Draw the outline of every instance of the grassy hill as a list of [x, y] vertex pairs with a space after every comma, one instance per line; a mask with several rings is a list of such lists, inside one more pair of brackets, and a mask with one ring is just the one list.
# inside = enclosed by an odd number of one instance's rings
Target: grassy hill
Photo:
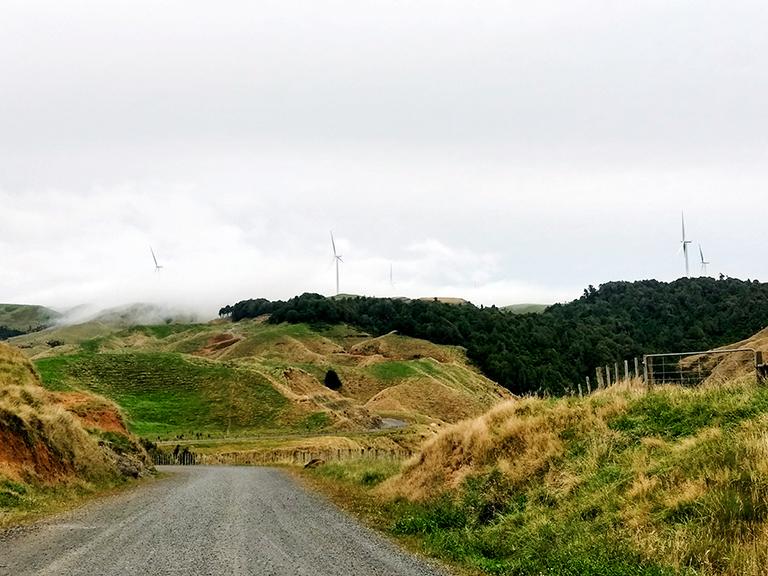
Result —
[[501, 308], [503, 311], [515, 314], [539, 314], [544, 312], [550, 305], [544, 304], [523, 303], [521, 304], [515, 304], [506, 306]]
[[5, 304], [0, 303], [0, 326], [4, 326], [10, 329], [25, 332], [30, 332], [48, 326], [61, 316], [55, 311], [42, 306], [33, 305]]
[[695, 389], [667, 386], [646, 390], [639, 381], [610, 388], [584, 398], [521, 399], [499, 404], [484, 415], [450, 426], [431, 440], [398, 472], [397, 467], [363, 463], [351, 469], [329, 464], [314, 472], [330, 492], [355, 505], [380, 527], [417, 545], [422, 551], [489, 574], [626, 575], [762, 575], [768, 561], [768, 387], [757, 385], [753, 375]]
[[[166, 324], [126, 328], [97, 322], [45, 331], [11, 339], [33, 359], [47, 389], [62, 391], [83, 390], [98, 393], [118, 403], [126, 414], [131, 431], [153, 439], [190, 438], [340, 431], [360, 431], [378, 428], [384, 417], [424, 425], [452, 422], [479, 414], [509, 394], [469, 365], [462, 348], [435, 345], [431, 342], [389, 334], [376, 338], [342, 325], [316, 329], [304, 324], [273, 324], [255, 320], [234, 323], [218, 321], [206, 324]], [[333, 369], [343, 382], [340, 390], [331, 390], [322, 383], [328, 370]], [[53, 338], [62, 341], [55, 349], [45, 343]]]
[[31, 363], [15, 348], [0, 343], [0, 527], [53, 507], [57, 507], [100, 489], [118, 486], [125, 478], [138, 475], [144, 470], [146, 454], [127, 431], [119, 409], [107, 399], [80, 392], [49, 392], [42, 387]]
[[262, 298], [245, 300], [223, 307], [219, 312], [236, 320], [268, 315], [271, 322], [346, 323], [377, 336], [395, 330], [402, 334], [445, 344], [458, 344], [465, 347], [469, 358], [490, 378], [517, 394], [527, 393], [565, 395], [575, 392], [577, 383], [594, 376], [596, 367], [619, 363], [644, 354], [690, 350], [707, 350], [743, 339], [768, 326], [768, 283], [733, 279], [683, 278], [670, 283], [651, 280], [632, 282], [609, 282], [597, 288], [589, 286], [580, 298], [571, 302], [549, 306], [539, 314], [513, 314], [495, 307], [477, 307], [469, 303], [447, 304], [443, 302], [364, 297], [330, 300], [316, 294], [306, 293], [285, 301], [269, 301]]

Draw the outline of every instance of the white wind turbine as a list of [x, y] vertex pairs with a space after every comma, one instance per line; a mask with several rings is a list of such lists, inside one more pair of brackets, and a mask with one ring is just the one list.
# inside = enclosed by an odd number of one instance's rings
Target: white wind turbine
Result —
[[155, 267], [155, 272], [159, 272], [162, 267], [163, 269], [163, 266], [159, 265], [156, 256], [152, 247], [150, 245], [150, 250], [152, 255]]
[[711, 263], [707, 261], [706, 261], [704, 257], [702, 248], [700, 244], [699, 243], [699, 248], [701, 263], [701, 275], [703, 276], [707, 276], [707, 266]]
[[336, 295], [340, 294], [339, 287], [339, 262], [343, 263], [342, 255], [338, 254], [336, 248], [334, 239], [332, 231], [330, 233], [332, 244], [333, 253], [336, 269]]
[[682, 213], [682, 219], [681, 217], [682, 227], [682, 232], [681, 249], [684, 255], [685, 265], [685, 273], [686, 277], [690, 277], [689, 270], [688, 243], [689, 245], [691, 241], [686, 239], [684, 213]]

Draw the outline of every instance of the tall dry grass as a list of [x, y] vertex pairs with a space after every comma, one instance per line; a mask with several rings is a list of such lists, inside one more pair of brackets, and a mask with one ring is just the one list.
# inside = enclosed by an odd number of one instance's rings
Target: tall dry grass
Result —
[[42, 387], [32, 365], [19, 351], [0, 343], [0, 475], [19, 481], [51, 484], [75, 480], [100, 481], [119, 475], [113, 455], [99, 444], [99, 438], [85, 430], [77, 417], [55, 402], [53, 396]]
[[[426, 531], [437, 542], [475, 542], [469, 553], [475, 562], [485, 562], [487, 553], [514, 564], [514, 558], [528, 553], [544, 565], [556, 556], [561, 570], [571, 562], [590, 567], [593, 560], [615, 567], [600, 573], [623, 574], [620, 553], [608, 560], [600, 560], [600, 551], [612, 547], [677, 572], [711, 575], [763, 575], [768, 567], [768, 389], [757, 385], [753, 378], [745, 377], [692, 390], [666, 386], [648, 391], [638, 380], [603, 390], [585, 398], [526, 398], [502, 403], [481, 417], [456, 424], [431, 440], [397, 474], [378, 487], [377, 494], [392, 501], [408, 500], [422, 512], [415, 512], [409, 529]], [[440, 528], [440, 518], [419, 528], [420, 516], [447, 504], [453, 502], [445, 517], [470, 516], [476, 519], [457, 528]], [[547, 542], [556, 533], [572, 547], [565, 561]], [[477, 509], [490, 509], [478, 522]]]

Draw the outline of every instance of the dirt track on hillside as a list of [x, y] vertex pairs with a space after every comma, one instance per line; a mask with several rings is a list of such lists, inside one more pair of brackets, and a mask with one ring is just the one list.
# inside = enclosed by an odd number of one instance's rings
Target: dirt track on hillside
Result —
[[445, 573], [421, 560], [399, 550], [392, 544], [365, 528], [324, 500], [307, 492], [281, 471], [267, 468], [198, 466], [181, 468], [165, 468], [172, 476], [118, 496], [92, 503], [83, 508], [30, 528], [0, 534], [0, 576], [29, 576], [231, 575], [304, 575], [308, 576], [377, 575], [436, 575]]

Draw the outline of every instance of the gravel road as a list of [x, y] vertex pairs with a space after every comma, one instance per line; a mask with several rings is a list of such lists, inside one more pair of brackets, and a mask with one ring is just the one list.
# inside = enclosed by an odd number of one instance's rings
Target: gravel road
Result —
[[98, 501], [30, 528], [0, 533], [0, 576], [97, 576], [210, 575], [215, 576], [268, 575], [347, 576], [380, 575], [445, 575], [441, 570], [404, 552], [342, 513], [328, 502], [306, 491], [280, 470], [252, 467], [164, 467], [172, 476], [117, 496]]

